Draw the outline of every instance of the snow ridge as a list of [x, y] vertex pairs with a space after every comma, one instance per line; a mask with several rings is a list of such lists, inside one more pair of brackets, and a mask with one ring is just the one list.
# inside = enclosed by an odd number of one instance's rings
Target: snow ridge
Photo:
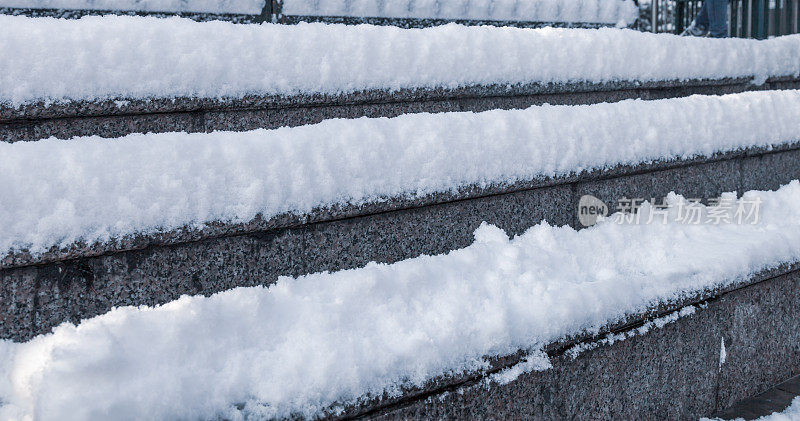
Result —
[[182, 97], [237, 98], [246, 95], [293, 95], [305, 93], [344, 93], [370, 89], [451, 88], [474, 85], [584, 81], [589, 82], [676, 80], [711, 78], [788, 76], [800, 74], [800, 34], [761, 41], [738, 39], [714, 40], [613, 29], [530, 29], [449, 25], [423, 29], [405, 29], [384, 26], [307, 24], [291, 25], [238, 25], [228, 22], [199, 22], [178, 18], [165, 19], [123, 16], [89, 16], [76, 20], [0, 16], [0, 56], [14, 58], [0, 61], [0, 105], [13, 106], [39, 101], [108, 100]]

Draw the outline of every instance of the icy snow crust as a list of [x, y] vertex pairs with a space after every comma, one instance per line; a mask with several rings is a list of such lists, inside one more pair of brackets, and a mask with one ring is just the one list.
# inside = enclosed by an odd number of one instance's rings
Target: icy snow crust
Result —
[[0, 0], [0, 7], [43, 9], [107, 10], [112, 11], [118, 10], [152, 12], [185, 12], [239, 14], [261, 14], [265, 0]]
[[122, 16], [89, 16], [76, 20], [0, 16], [0, 56], [14, 58], [0, 61], [0, 102], [13, 106], [39, 101], [82, 100], [169, 97], [237, 98], [246, 95], [289, 95], [305, 93], [343, 93], [371, 89], [427, 88], [520, 83], [582, 81], [586, 82], [676, 80], [703, 78], [788, 76], [800, 74], [800, 34], [763, 41], [736, 39], [715, 40], [613, 29], [529, 29], [448, 25], [417, 30], [365, 25], [354, 26], [318, 24], [280, 25], [238, 25], [228, 22], [199, 22], [178, 18], [164, 19]]
[[[39, 419], [201, 419], [314, 415], [331, 404], [354, 402], [361, 397], [399, 394], [401, 386], [420, 386], [432, 378], [487, 368], [486, 357], [510, 355], [521, 349], [533, 355], [516, 369], [504, 372], [495, 380], [506, 383], [523, 371], [545, 369], [549, 365], [541, 347], [565, 336], [598, 331], [599, 327], [632, 314], [640, 314], [660, 302], [689, 297], [695, 292], [746, 280], [757, 271], [800, 259], [800, 183], [795, 181], [775, 192], [748, 192], [743, 203], [761, 203], [757, 224], [694, 225], [677, 222], [684, 199], [672, 193], [667, 223], [619, 223], [619, 215], [583, 231], [541, 224], [510, 240], [501, 229], [484, 224], [476, 231], [474, 245], [445, 255], [420, 257], [389, 265], [372, 263], [361, 269], [280, 279], [272, 287], [241, 288], [206, 297], [186, 297], [159, 307], [119, 308], [76, 326], [65, 324], [24, 344], [0, 343], [0, 400], [4, 402], [0, 418], [29, 415]], [[736, 205], [736, 194], [725, 194], [725, 199]], [[653, 209], [644, 207], [642, 222]], [[240, 413], [232, 405], [246, 404]]]
[[558, 22], [584, 22], [628, 25], [634, 23], [638, 15], [638, 7], [630, 0], [441, 0], [319, 0], [315, 1], [301, 0], [284, 0], [282, 12], [287, 15], [316, 16], [345, 16], [368, 17], [456, 19], [511, 21]]
[[266, 219], [284, 213], [307, 214], [316, 208], [337, 204], [361, 204], [401, 197], [417, 197], [440, 192], [455, 192], [459, 187], [500, 185], [592, 169], [664, 159], [685, 158], [748, 147], [776, 145], [800, 140], [800, 91], [770, 91], [721, 96], [703, 96], [655, 101], [630, 100], [617, 103], [585, 106], [543, 106], [520, 110], [499, 110], [477, 113], [410, 114], [394, 118], [331, 120], [309, 126], [245, 132], [138, 134], [112, 140], [95, 137], [0, 144], [0, 251], [4, 253], [26, 249], [35, 254], [55, 246], [67, 246], [79, 240], [103, 241], [131, 234], [148, 234], [212, 222], [249, 222], [259, 213]]

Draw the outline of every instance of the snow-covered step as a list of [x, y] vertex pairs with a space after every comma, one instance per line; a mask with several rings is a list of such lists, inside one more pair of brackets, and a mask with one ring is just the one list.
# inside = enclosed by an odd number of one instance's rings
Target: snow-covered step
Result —
[[[530, 29], [450, 26], [417, 30], [382, 27], [309, 24], [296, 26], [270, 25], [240, 26], [222, 22], [198, 23], [183, 19], [168, 20], [124, 17], [88, 18], [71, 22], [0, 16], [0, 53], [15, 59], [0, 62], [0, 140], [12, 141], [94, 135], [116, 137], [135, 132], [242, 130], [302, 125], [336, 117], [391, 116], [412, 112], [477, 111], [498, 108], [521, 108], [540, 103], [579, 104], [613, 101], [628, 98], [663, 98], [699, 93], [729, 93], [755, 89], [798, 88], [800, 35], [764, 41], [692, 39], [622, 30]], [[132, 36], [139, 41], [129, 46]]]
[[[578, 413], [599, 418], [650, 419], [686, 419], [709, 415], [796, 373], [800, 366], [796, 347], [800, 337], [800, 184], [795, 181], [774, 192], [726, 193], [718, 206], [696, 206], [701, 215], [728, 215], [727, 222], [691, 224], [681, 218], [688, 199], [671, 194], [664, 208], [643, 207], [638, 222], [618, 214], [584, 231], [542, 223], [511, 239], [501, 228], [482, 223], [469, 247], [445, 255], [425, 256], [388, 265], [371, 264], [361, 269], [281, 279], [271, 287], [242, 288], [208, 297], [184, 297], [161, 307], [121, 307], [75, 326], [67, 324], [24, 343], [0, 342], [0, 414], [3, 418], [68, 419], [120, 418], [273, 419], [326, 416], [405, 419], [458, 418], [532, 418], [563, 419]], [[758, 218], [736, 222], [737, 209], [758, 203]]]
[[379, 22], [383, 19], [397, 21], [401, 24], [412, 26], [419, 20], [425, 20], [427, 24], [451, 21], [505, 22], [526, 23], [536, 22], [543, 23], [584, 23], [606, 25], [629, 26], [637, 20], [639, 13], [638, 6], [631, 0], [531, 0], [522, 2], [513, 0], [438, 0], [434, 1], [402, 0], [385, 1], [379, 0], [321, 0], [317, 1], [297, 0], [284, 0], [279, 10], [280, 18], [291, 22], [319, 18], [324, 21], [344, 22], [353, 21]]
[[96, 13], [108, 14], [144, 13], [152, 15], [178, 14], [200, 20], [223, 19], [238, 22], [257, 22], [274, 18], [281, 22], [290, 23], [319, 20], [353, 23], [366, 22], [410, 26], [427, 26], [455, 21], [477, 24], [491, 23], [530, 26], [537, 24], [579, 24], [628, 26], [634, 23], [638, 17], [638, 8], [632, 0], [531, 0], [524, 2], [509, 0], [442, 0], [432, 1], [398, 0], [387, 1], [381, 0], [285, 0], [278, 2], [261, 0], [19, 0], [0, 0], [0, 13], [19, 14], [30, 16], [76, 17]]
[[146, 16], [156, 18], [166, 18], [178, 16], [202, 22], [219, 20], [245, 24], [260, 23], [271, 19], [271, 10], [265, 7], [266, 0], [0, 0], [0, 15], [69, 19], [78, 19], [86, 16], [101, 15]]
[[66, 320], [75, 320], [103, 313], [115, 305], [159, 304], [186, 294], [206, 294], [238, 287], [273, 283], [279, 276], [359, 267], [371, 261], [392, 262], [425, 254], [439, 254], [469, 245], [474, 230], [485, 220], [516, 236], [544, 219], [554, 224], [580, 227], [579, 203], [583, 195], [594, 195], [613, 211], [621, 198], [664, 198], [671, 190], [695, 198], [712, 200], [723, 192], [774, 188], [800, 177], [799, 91], [771, 91], [722, 96], [704, 96], [656, 101], [628, 101], [587, 106], [543, 106], [525, 110], [409, 115], [391, 119], [332, 120], [318, 125], [241, 133], [137, 135], [112, 141], [91, 138], [62, 141], [54, 140], [0, 145], [0, 215], [4, 259], [0, 271], [0, 334], [6, 338], [28, 338]]
[[0, 7], [10, 8], [44, 9], [101, 10], [110, 11], [114, 10], [146, 12], [186, 12], [228, 14], [260, 14], [266, 0], [0, 0]]

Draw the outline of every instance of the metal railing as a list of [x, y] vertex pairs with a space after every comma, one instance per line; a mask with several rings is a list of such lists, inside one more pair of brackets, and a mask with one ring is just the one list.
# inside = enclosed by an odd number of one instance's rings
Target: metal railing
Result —
[[[729, 7], [729, 28], [731, 37], [764, 39], [775, 36], [800, 33], [800, 0], [730, 0]], [[642, 19], [647, 20], [640, 25], [641, 29], [653, 32], [663, 32], [680, 34], [690, 25], [699, 12], [703, 4], [703, 0], [651, 0], [649, 4], [642, 4]]]

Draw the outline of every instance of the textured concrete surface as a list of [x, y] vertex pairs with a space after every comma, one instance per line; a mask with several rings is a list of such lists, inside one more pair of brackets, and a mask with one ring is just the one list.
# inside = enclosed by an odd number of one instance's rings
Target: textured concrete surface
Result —
[[94, 102], [81, 101], [27, 104], [16, 108], [0, 105], [0, 141], [11, 142], [36, 140], [52, 136], [65, 139], [93, 134], [105, 137], [117, 137], [132, 133], [176, 131], [199, 132], [221, 130], [243, 130], [312, 124], [329, 118], [390, 117], [406, 113], [462, 111], [482, 111], [494, 109], [515, 109], [544, 104], [589, 104], [634, 98], [655, 99], [679, 97], [695, 94], [721, 94], [771, 88], [794, 89], [800, 87], [800, 78], [776, 78], [760, 86], [753, 85], [748, 78], [681, 81], [587, 83], [472, 86], [452, 89], [439, 88], [402, 90], [394, 92], [377, 90], [338, 94], [314, 94], [291, 96], [254, 96], [220, 99], [184, 98], [119, 99]]
[[[421, 398], [397, 402], [387, 407], [376, 406], [360, 413], [368, 418], [393, 419], [564, 419], [608, 420], [615, 419], [692, 420], [711, 415], [734, 401], [761, 393], [764, 382], [774, 385], [800, 373], [800, 272], [793, 272], [729, 292], [709, 301], [694, 314], [648, 333], [586, 351], [574, 359], [565, 353], [551, 355], [553, 369], [524, 374], [509, 384], [488, 386], [477, 381], [455, 387], [431, 390]], [[728, 360], [720, 365], [720, 351], [724, 337]], [[750, 322], [741, 323], [744, 316]]]
[[0, 338], [22, 340], [43, 332], [64, 321], [75, 321], [103, 313], [114, 306], [165, 303], [183, 294], [209, 294], [234, 287], [271, 284], [281, 275], [295, 276], [306, 273], [360, 267], [371, 261], [392, 262], [425, 254], [438, 254], [469, 245], [475, 228], [484, 221], [498, 225], [512, 235], [519, 234], [544, 219], [555, 225], [576, 225], [577, 199], [584, 193], [596, 194], [611, 204], [623, 197], [661, 197], [670, 191], [703, 197], [713, 197], [724, 191], [742, 190], [741, 168], [747, 160], [764, 159], [785, 164], [759, 167], [760, 171], [747, 179], [748, 188], [771, 188], [797, 177], [785, 169], [800, 158], [800, 151], [787, 149], [753, 155], [743, 151], [714, 158], [651, 164], [586, 173], [557, 179], [537, 180], [515, 186], [465, 189], [459, 194], [447, 194], [368, 205], [326, 209], [306, 217], [284, 216], [268, 221], [259, 220], [240, 226], [215, 225], [204, 231], [181, 231], [153, 237], [136, 237], [97, 247], [82, 245], [64, 254], [35, 259], [24, 255], [9, 256], [0, 272]]

